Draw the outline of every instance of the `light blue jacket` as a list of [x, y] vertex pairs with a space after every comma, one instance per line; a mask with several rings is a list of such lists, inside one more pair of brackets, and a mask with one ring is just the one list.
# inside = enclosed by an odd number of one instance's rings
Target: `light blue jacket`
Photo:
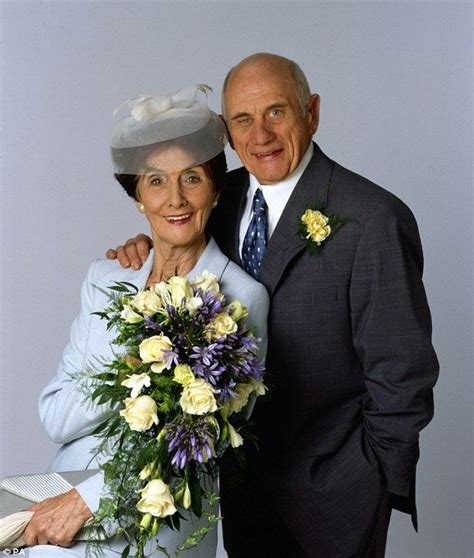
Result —
[[[41, 421], [50, 438], [61, 446], [49, 470], [54, 471], [65, 471], [97, 468], [100, 457], [96, 458], [91, 452], [98, 442], [91, 434], [103, 418], [108, 407], [87, 403], [79, 387], [79, 381], [71, 377], [71, 373], [83, 370], [90, 364], [98, 367], [97, 356], [110, 361], [113, 357], [111, 343], [115, 335], [114, 331], [107, 331], [105, 321], [91, 314], [107, 307], [110, 301], [101, 289], [106, 289], [112, 282], [125, 281], [132, 283], [140, 289], [144, 288], [152, 269], [153, 257], [152, 252], [140, 271], [124, 269], [115, 261], [96, 260], [90, 267], [81, 291], [81, 311], [72, 324], [69, 342], [64, 351], [56, 376], [49, 382], [40, 395], [39, 410]], [[188, 275], [190, 279], [205, 270], [215, 274], [228, 301], [239, 299], [249, 310], [247, 323], [255, 327], [257, 336], [261, 340], [259, 344], [260, 357], [264, 358], [267, 342], [267, 317], [269, 301], [265, 288], [222, 254], [213, 238], [210, 238], [205, 250], [195, 267]], [[98, 473], [76, 487], [91, 511], [97, 510], [103, 483], [102, 475]]]

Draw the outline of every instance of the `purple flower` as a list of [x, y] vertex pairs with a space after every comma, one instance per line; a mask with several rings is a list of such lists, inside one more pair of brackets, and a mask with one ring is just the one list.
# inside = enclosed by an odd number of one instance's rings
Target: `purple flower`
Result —
[[191, 422], [178, 425], [171, 423], [166, 424], [165, 428], [166, 430], [165, 439], [169, 441], [168, 451], [172, 457], [171, 464], [179, 469], [184, 469], [190, 460], [194, 460], [201, 463], [215, 457], [215, 453], [213, 449], [215, 442], [215, 432], [211, 423], [205, 417], [201, 417]]

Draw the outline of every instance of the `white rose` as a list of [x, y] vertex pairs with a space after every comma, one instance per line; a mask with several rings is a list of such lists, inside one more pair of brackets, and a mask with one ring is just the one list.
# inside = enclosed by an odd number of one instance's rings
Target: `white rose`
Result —
[[193, 291], [192, 287], [188, 281], [186, 277], [175, 276], [170, 278], [168, 282], [170, 289], [171, 298], [173, 306], [177, 307], [181, 306], [184, 298], [184, 305], [186, 305], [187, 300], [193, 296]]
[[138, 323], [144, 320], [144, 317], [134, 311], [130, 305], [124, 305], [123, 309], [120, 315], [121, 317], [125, 322], [133, 324], [134, 323]]
[[219, 392], [201, 378], [199, 378], [183, 387], [184, 388], [180, 400], [180, 404], [183, 410], [188, 414], [201, 415], [214, 412], [217, 410], [217, 405], [214, 396], [215, 393]]
[[163, 352], [174, 349], [170, 339], [163, 334], [159, 335], [150, 337], [141, 342], [139, 346], [139, 351], [142, 361], [146, 363], [153, 363], [151, 366], [152, 371], [158, 373], [162, 372], [164, 369], [168, 369], [169, 367], [164, 360]]
[[131, 398], [136, 398], [141, 391], [143, 387], [149, 387], [151, 383], [151, 380], [147, 373], [143, 373], [141, 374], [134, 374], [130, 376], [120, 383], [122, 385], [132, 389], [131, 394]]
[[156, 314], [163, 306], [160, 298], [154, 290], [147, 289], [149, 290], [141, 291], [132, 298], [131, 302], [136, 309], [143, 314], [149, 316]]
[[177, 510], [174, 505], [174, 500], [170, 490], [169, 486], [160, 479], [151, 480], [141, 491], [141, 498], [136, 506], [139, 511], [143, 513], [149, 513], [155, 517], [163, 517], [173, 515]]
[[143, 395], [136, 398], [126, 398], [124, 402], [126, 408], [120, 411], [120, 415], [124, 417], [128, 424], [131, 430], [140, 432], [148, 430], [153, 424], [158, 425], [157, 406], [154, 400], [149, 395]]
[[186, 309], [188, 310], [190, 316], [193, 316], [199, 308], [203, 305], [203, 301], [201, 297], [192, 297], [187, 301], [186, 305]]
[[192, 282], [195, 287], [203, 290], [201, 291], [210, 291], [215, 294], [219, 294], [219, 286], [216, 275], [213, 274], [207, 271], [203, 271], [202, 273], [197, 275]]

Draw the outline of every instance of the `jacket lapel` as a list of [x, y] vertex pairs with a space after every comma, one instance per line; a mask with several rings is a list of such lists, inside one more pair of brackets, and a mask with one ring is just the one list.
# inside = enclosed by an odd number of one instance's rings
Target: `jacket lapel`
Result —
[[291, 260], [302, 250], [306, 247], [306, 242], [298, 237], [297, 231], [299, 220], [306, 209], [327, 205], [328, 191], [334, 163], [324, 155], [318, 146], [314, 143], [314, 153], [311, 160], [289, 199], [267, 246], [260, 269], [260, 280], [272, 295], [285, 269]]

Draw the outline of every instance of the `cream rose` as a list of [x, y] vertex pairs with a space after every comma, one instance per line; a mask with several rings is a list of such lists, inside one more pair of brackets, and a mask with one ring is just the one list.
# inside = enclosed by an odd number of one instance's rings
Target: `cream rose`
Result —
[[229, 398], [228, 403], [229, 414], [239, 412], [247, 405], [249, 398], [250, 394], [254, 391], [254, 387], [249, 383], [243, 384], [237, 384], [234, 390], [238, 393], [237, 397], [233, 397]]
[[159, 335], [148, 338], [141, 342], [139, 346], [139, 351], [142, 361], [146, 363], [153, 363], [151, 366], [152, 371], [158, 373], [162, 372], [164, 369], [168, 369], [169, 367], [164, 360], [163, 352], [174, 349], [170, 339], [163, 334]]
[[251, 387], [252, 385], [252, 390], [256, 392], [257, 396], [261, 396], [264, 395], [267, 390], [267, 388], [264, 384], [264, 383], [260, 381], [253, 378], [251, 378], [250, 381]]
[[143, 513], [149, 513], [155, 517], [163, 517], [173, 515], [177, 510], [174, 505], [174, 500], [170, 490], [169, 486], [160, 479], [153, 479], [141, 491], [141, 498], [136, 506], [139, 511]]
[[201, 378], [198, 378], [184, 387], [180, 400], [181, 407], [187, 414], [201, 415], [214, 412], [217, 410], [217, 406], [214, 394], [219, 392], [216, 390]]
[[141, 432], [150, 429], [153, 424], [158, 425], [157, 406], [154, 400], [149, 395], [142, 395], [135, 398], [126, 398], [124, 402], [125, 404], [125, 409], [121, 410], [120, 415], [124, 417], [128, 424], [131, 430]]
[[225, 312], [223, 312], [216, 315], [214, 319], [209, 325], [207, 329], [207, 336], [211, 339], [218, 339], [226, 336], [237, 331], [237, 325], [230, 315]]
[[125, 322], [133, 324], [133, 323], [137, 323], [142, 322], [144, 318], [141, 315], [134, 311], [130, 305], [124, 305], [123, 309], [121, 313], [121, 317]]
[[240, 301], [236, 299], [236, 300], [232, 301], [229, 306], [230, 314], [231, 318], [236, 322], [243, 318], [247, 317], [248, 315], [248, 309], [244, 306], [242, 305]]
[[140, 374], [134, 374], [130, 376], [120, 383], [122, 385], [132, 389], [131, 394], [131, 398], [136, 398], [144, 387], [149, 387], [151, 383], [151, 380], [147, 373]]
[[184, 306], [186, 303], [193, 295], [193, 290], [191, 285], [186, 277], [174, 276], [169, 279], [168, 283], [169, 285], [171, 298], [173, 306], [178, 307], [183, 305], [183, 298], [184, 300]]
[[186, 385], [190, 383], [195, 380], [195, 377], [190, 366], [186, 364], [180, 364], [175, 367], [174, 372], [173, 380], [178, 383], [182, 385]]
[[219, 286], [216, 275], [213, 274], [207, 271], [203, 271], [202, 273], [197, 275], [192, 282], [195, 287], [203, 290], [201, 291], [210, 291], [216, 294], [220, 293], [219, 292]]
[[155, 314], [164, 307], [161, 300], [154, 290], [147, 290], [141, 291], [134, 296], [131, 301], [132, 305], [141, 313], [145, 315], [150, 316]]
[[331, 234], [331, 229], [328, 224], [328, 218], [319, 211], [315, 210], [307, 209], [301, 218], [302, 223], [305, 225], [308, 232], [306, 238], [310, 239], [319, 245]]

